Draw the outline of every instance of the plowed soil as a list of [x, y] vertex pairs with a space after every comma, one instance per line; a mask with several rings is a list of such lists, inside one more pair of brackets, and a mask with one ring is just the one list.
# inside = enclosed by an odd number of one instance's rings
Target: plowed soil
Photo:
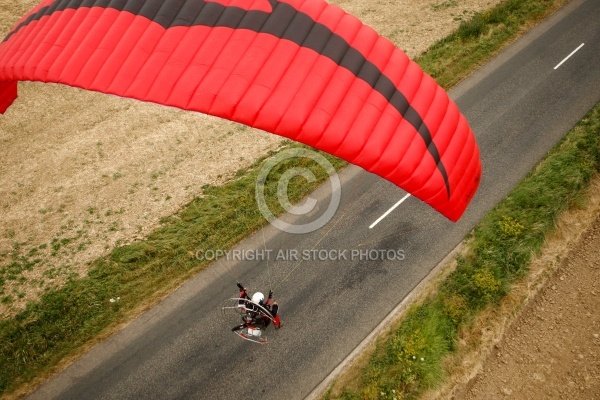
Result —
[[542, 251], [532, 259], [528, 275], [515, 284], [510, 294], [499, 305], [482, 314], [471, 329], [465, 331], [460, 336], [458, 353], [447, 361], [449, 375], [441, 388], [426, 393], [423, 400], [458, 399], [464, 400], [515, 399], [531, 400], [553, 399], [600, 400], [600, 294], [600, 176], [592, 182], [584, 207], [572, 210], [561, 216], [554, 231], [547, 239]]
[[571, 250], [558, 269], [520, 316], [512, 325], [487, 359], [482, 369], [464, 395], [465, 400], [503, 399], [507, 398], [536, 400], [549, 399], [572, 399], [589, 400], [600, 399], [600, 216]]

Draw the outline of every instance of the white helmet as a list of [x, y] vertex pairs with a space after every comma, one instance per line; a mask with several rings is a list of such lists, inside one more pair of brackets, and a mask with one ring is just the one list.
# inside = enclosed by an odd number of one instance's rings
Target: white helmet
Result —
[[264, 294], [260, 292], [257, 292], [253, 294], [252, 299], [251, 299], [253, 303], [258, 304], [262, 304], [262, 303], [264, 300]]

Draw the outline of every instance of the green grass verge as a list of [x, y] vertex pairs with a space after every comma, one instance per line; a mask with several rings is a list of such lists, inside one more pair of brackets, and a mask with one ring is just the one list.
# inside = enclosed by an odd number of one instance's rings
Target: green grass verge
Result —
[[444, 39], [437, 42], [425, 53], [417, 59], [418, 64], [443, 87], [450, 88], [470, 74], [476, 67], [484, 63], [500, 50], [505, 47], [518, 37], [522, 32], [545, 18], [560, 5], [565, 4], [565, 0], [508, 0], [491, 9], [474, 15], [472, 19], [461, 23], [459, 29]]
[[[38, 376], [47, 374], [64, 358], [77, 353], [80, 348], [129, 317], [132, 313], [154, 302], [207, 265], [194, 257], [197, 249], [226, 249], [264, 225], [265, 221], [256, 208], [254, 197], [255, 180], [260, 161], [246, 170], [240, 171], [234, 180], [222, 186], [205, 188], [203, 198], [195, 200], [176, 216], [164, 220], [161, 227], [146, 239], [114, 250], [110, 255], [95, 262], [86, 278], [69, 280], [63, 287], [49, 291], [14, 318], [0, 322], [0, 393], [9, 392]], [[472, 22], [463, 24], [458, 32], [438, 44], [419, 60], [420, 64], [446, 87], [465, 76], [514, 37], [522, 27], [545, 16], [554, 5], [553, 1], [532, 0], [506, 1], [505, 20], [498, 17], [487, 17], [487, 13], [475, 16]], [[432, 354], [423, 359], [429, 364], [450, 349], [456, 323], [444, 327], [435, 323], [440, 315], [445, 315], [450, 304], [462, 322], [463, 297], [450, 297], [450, 303], [435, 301], [422, 310], [413, 312], [416, 325], [441, 331], [446, 339], [439, 341], [437, 347], [431, 347], [430, 338], [437, 337], [427, 330], [412, 336], [409, 331], [399, 334], [395, 345], [414, 365], [398, 370], [418, 387], [436, 381], [441, 372], [435, 368], [425, 369], [433, 373], [415, 372], [419, 364], [411, 358], [425, 339]], [[486, 269], [478, 277], [493, 300], [505, 289], [504, 283], [496, 290], [495, 281], [504, 282]], [[315, 188], [319, 181], [312, 184], [299, 179], [298, 185], [289, 185], [295, 192], [289, 193], [290, 201], [298, 200]], [[277, 169], [267, 185], [267, 198], [274, 199], [276, 178], [282, 171]], [[523, 221], [509, 219], [507, 224], [518, 231]], [[314, 165], [313, 173], [321, 180], [325, 178], [322, 170]], [[344, 165], [341, 160], [327, 157], [337, 169]], [[501, 33], [505, 26], [512, 26], [512, 36]], [[273, 203], [271, 210], [276, 210], [278, 204]], [[118, 302], [110, 302], [111, 298], [118, 298]]]

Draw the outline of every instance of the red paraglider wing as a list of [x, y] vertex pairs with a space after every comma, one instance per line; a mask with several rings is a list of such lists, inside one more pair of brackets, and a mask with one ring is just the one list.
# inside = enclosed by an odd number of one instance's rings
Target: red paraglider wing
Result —
[[211, 114], [272, 132], [329, 152], [391, 181], [429, 204], [451, 220], [457, 220], [463, 213], [478, 187], [481, 171], [478, 149], [468, 123], [444, 91], [398, 48], [353, 16], [321, 0], [291, 0], [284, 2], [272, 0], [46, 0], [20, 20], [0, 45], [0, 112], [4, 111], [16, 97], [15, 81], [26, 80], [61, 83], [82, 88]]

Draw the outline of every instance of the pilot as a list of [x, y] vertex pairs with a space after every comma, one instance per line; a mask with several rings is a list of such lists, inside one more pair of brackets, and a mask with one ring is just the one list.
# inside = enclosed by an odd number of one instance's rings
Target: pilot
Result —
[[[263, 293], [259, 292], [254, 293], [251, 298], [249, 297], [247, 288], [246, 288], [238, 282], [237, 285], [240, 290], [239, 297], [239, 304], [244, 306], [247, 311], [242, 317], [244, 323], [232, 329], [235, 331], [251, 325], [259, 327], [266, 328], [272, 320], [275, 328], [278, 329], [282, 325], [278, 314], [278, 305], [276, 302], [272, 302], [273, 292], [270, 290], [266, 301]], [[271, 315], [265, 315], [261, 308], [267, 311]], [[257, 308], [255, 305], [261, 306]]]

